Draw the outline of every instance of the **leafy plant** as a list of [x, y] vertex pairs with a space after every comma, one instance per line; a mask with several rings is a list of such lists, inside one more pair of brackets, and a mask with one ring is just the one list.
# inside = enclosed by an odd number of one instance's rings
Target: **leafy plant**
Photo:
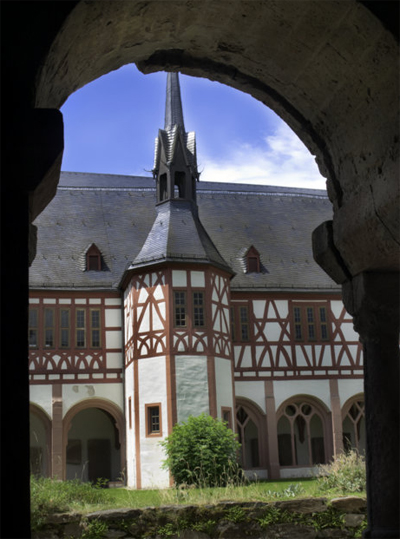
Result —
[[355, 450], [337, 455], [329, 465], [318, 465], [318, 480], [319, 488], [324, 491], [331, 489], [336, 489], [342, 492], [361, 492], [365, 490], [366, 486], [366, 478], [365, 459]]
[[233, 506], [226, 511], [225, 515], [225, 519], [232, 522], [237, 523], [244, 521], [246, 517], [246, 514], [243, 508], [239, 506]]
[[210, 536], [213, 535], [216, 525], [216, 521], [211, 519], [209, 519], [205, 521], [198, 522], [191, 524], [191, 530], [196, 531], [204, 533]]
[[190, 416], [186, 422], [175, 425], [171, 434], [161, 444], [165, 451], [167, 457], [162, 466], [169, 469], [174, 478], [176, 485], [193, 485], [205, 487], [218, 486], [224, 486], [231, 482], [236, 483], [241, 477], [241, 471], [237, 461], [237, 453], [240, 445], [236, 440], [236, 436], [221, 420], [202, 414], [196, 417]]
[[84, 528], [81, 537], [83, 539], [102, 539], [105, 537], [108, 530], [108, 527], [106, 523], [99, 520], [94, 520], [89, 522], [87, 521], [84, 522]]
[[281, 491], [275, 491], [269, 490], [265, 492], [265, 496], [269, 498], [295, 498], [301, 494], [305, 491], [301, 483], [297, 483], [295, 484], [291, 483], [287, 488]]

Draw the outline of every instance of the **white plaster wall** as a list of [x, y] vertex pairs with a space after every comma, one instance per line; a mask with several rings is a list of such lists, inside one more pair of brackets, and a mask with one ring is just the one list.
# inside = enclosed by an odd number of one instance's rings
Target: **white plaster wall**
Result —
[[300, 468], [280, 468], [280, 478], [282, 479], [291, 478], [295, 478], [312, 477], [316, 475], [318, 469], [315, 467], [304, 467]]
[[122, 348], [122, 331], [106, 331], [106, 348], [110, 349]]
[[[133, 377], [134, 375], [133, 364], [130, 364], [125, 371], [125, 406], [126, 414], [125, 412], [126, 430], [126, 466], [127, 486], [134, 488], [136, 487], [136, 466], [135, 443], [135, 424], [134, 420], [135, 416], [134, 397], [133, 393], [134, 381]], [[129, 397], [131, 397], [132, 415], [132, 429], [129, 428], [129, 418], [128, 407]]]
[[123, 366], [123, 356], [122, 352], [108, 352], [106, 354], [107, 368], [109, 369], [122, 368]]
[[235, 382], [235, 392], [236, 398], [241, 397], [247, 398], [255, 403], [266, 413], [265, 396], [265, 391], [264, 382], [252, 381], [247, 382], [243, 381], [238, 381], [240, 382]]
[[268, 471], [265, 469], [259, 469], [255, 470], [244, 470], [244, 474], [249, 480], [253, 481], [262, 479], [263, 480], [268, 479]]
[[47, 384], [48, 385], [30, 385], [29, 389], [30, 397], [30, 402], [34, 403], [40, 407], [52, 418], [52, 386]]
[[326, 404], [329, 410], [331, 410], [329, 380], [287, 380], [285, 381], [274, 381], [274, 390], [276, 409], [286, 400], [295, 395], [307, 395], [316, 397]]
[[172, 273], [172, 279], [173, 287], [186, 287], [187, 285], [187, 272], [184, 270], [173, 270]]
[[105, 312], [105, 327], [121, 327], [122, 323], [121, 322], [121, 310], [119, 309], [106, 309]]
[[338, 382], [339, 392], [341, 407], [345, 404], [348, 399], [355, 395], [360, 393], [364, 393], [363, 379], [347, 379], [345, 380], [339, 380]]
[[[168, 471], [161, 469], [161, 462], [165, 457], [163, 450], [159, 443], [168, 435], [167, 387], [166, 372], [166, 357], [157, 357], [155, 358], [149, 358], [139, 361], [139, 404], [140, 438], [141, 472], [142, 488], [151, 488], [155, 487], [162, 488], [169, 486], [169, 475]], [[162, 437], [150, 437], [146, 438], [145, 404], [161, 403], [162, 423]]]
[[64, 418], [69, 409], [77, 403], [83, 400], [93, 398], [102, 398], [112, 402], [117, 405], [122, 412], [124, 410], [123, 395], [123, 387], [122, 383], [107, 383], [105, 384], [64, 384], [62, 388], [63, 404], [63, 416]]
[[[122, 303], [120, 298], [106, 298], [105, 301], [105, 305], [108, 305], [121, 306]], [[130, 284], [128, 292], [131, 288], [131, 286]]]
[[176, 356], [175, 360], [176, 378], [177, 414], [177, 422], [186, 421], [190, 415], [197, 416], [203, 413], [209, 414], [209, 398], [207, 368], [207, 358], [203, 356]]
[[205, 287], [205, 276], [203, 271], [192, 271], [190, 272], [191, 278], [191, 286], [194, 287]]
[[232, 410], [232, 419], [235, 415], [233, 397], [232, 382], [231, 361], [223, 358], [215, 358], [215, 373], [216, 383], [217, 405], [217, 416], [221, 418], [221, 407], [230, 407]]

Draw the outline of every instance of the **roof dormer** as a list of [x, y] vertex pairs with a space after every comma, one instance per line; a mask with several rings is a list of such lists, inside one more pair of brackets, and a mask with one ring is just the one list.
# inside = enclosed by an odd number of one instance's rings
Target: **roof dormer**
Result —
[[93, 242], [86, 252], [86, 271], [102, 271], [102, 256], [100, 251], [98, 247], [97, 247]]

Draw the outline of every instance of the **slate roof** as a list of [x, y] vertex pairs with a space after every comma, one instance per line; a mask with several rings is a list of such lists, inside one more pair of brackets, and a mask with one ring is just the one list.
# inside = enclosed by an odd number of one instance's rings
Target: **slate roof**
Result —
[[[139, 254], [156, 220], [156, 206], [155, 179], [144, 177], [62, 172], [56, 196], [34, 223], [38, 228], [37, 255], [30, 270], [30, 288], [75, 289], [116, 289], [124, 273]], [[197, 200], [200, 219], [217, 250], [235, 274], [231, 282], [232, 290], [309, 291], [340, 291], [339, 287], [325, 274], [313, 260], [311, 246], [311, 232], [324, 221], [332, 218], [332, 208], [325, 191], [209, 182], [201, 182], [197, 182]], [[103, 254], [106, 271], [83, 271], [82, 259], [86, 250], [94, 242]], [[259, 251], [264, 272], [245, 274], [242, 257], [252, 244]], [[175, 238], [175, 247], [189, 250], [190, 244], [185, 233], [182, 238]]]

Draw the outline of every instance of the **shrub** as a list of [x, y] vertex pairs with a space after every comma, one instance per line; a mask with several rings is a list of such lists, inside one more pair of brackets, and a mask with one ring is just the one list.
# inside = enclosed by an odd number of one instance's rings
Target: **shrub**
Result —
[[240, 476], [240, 469], [237, 463], [237, 455], [240, 445], [236, 440], [236, 435], [220, 420], [203, 414], [196, 417], [190, 416], [186, 422], [175, 425], [171, 434], [161, 444], [165, 451], [167, 457], [163, 464], [164, 468], [169, 469], [174, 478], [176, 485], [186, 484], [205, 487], [220, 486], [225, 486], [230, 483], [236, 483]]
[[320, 465], [318, 471], [318, 483], [321, 490], [337, 489], [342, 492], [361, 492], [365, 490], [366, 486], [366, 478], [365, 459], [357, 452], [353, 450], [346, 453], [343, 453], [335, 457], [331, 463], [327, 465]]

